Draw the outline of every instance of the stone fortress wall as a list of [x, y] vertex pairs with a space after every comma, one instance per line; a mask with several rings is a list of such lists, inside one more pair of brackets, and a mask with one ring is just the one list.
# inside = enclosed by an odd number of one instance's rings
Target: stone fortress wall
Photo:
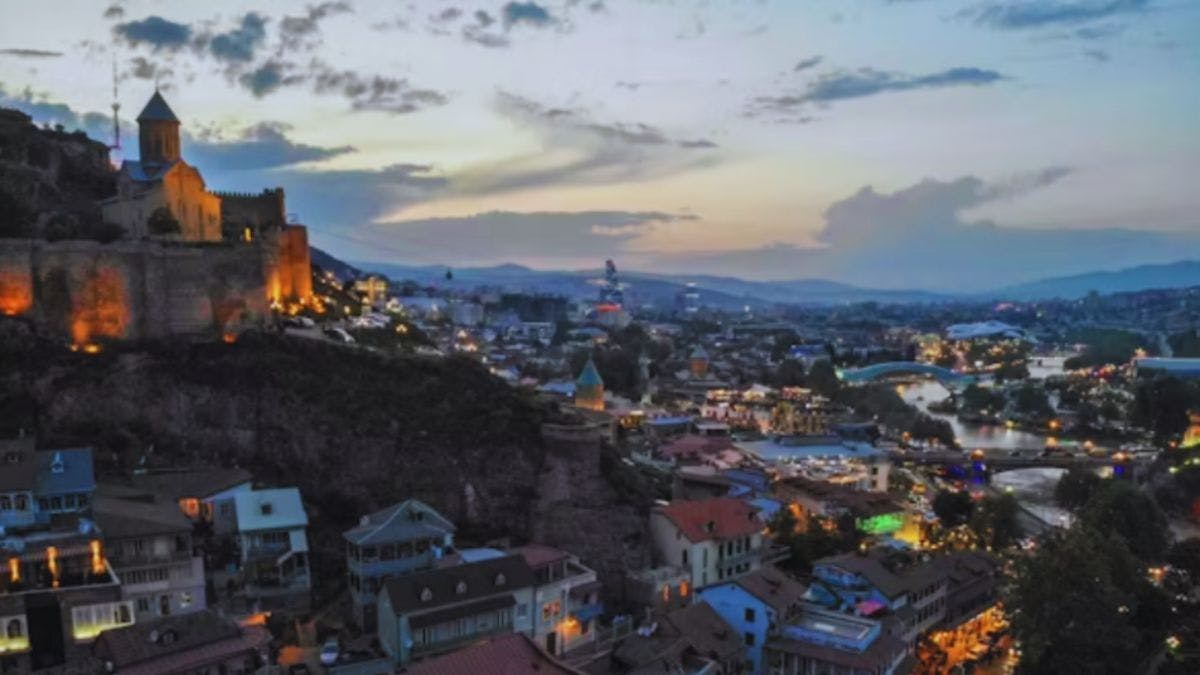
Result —
[[39, 330], [83, 345], [105, 339], [135, 339], [180, 336], [213, 337], [264, 324], [269, 314], [266, 280], [266, 247], [257, 245], [219, 244], [193, 245], [140, 241], [119, 241], [107, 244], [77, 240], [51, 242], [29, 239], [0, 239], [0, 314], [30, 318]]

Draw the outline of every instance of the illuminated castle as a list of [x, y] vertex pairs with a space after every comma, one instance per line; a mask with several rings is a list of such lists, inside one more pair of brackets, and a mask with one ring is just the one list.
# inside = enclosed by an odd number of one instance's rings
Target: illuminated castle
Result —
[[[49, 334], [67, 336], [75, 347], [97, 348], [97, 341], [179, 336], [229, 336], [264, 325], [272, 309], [293, 308], [308, 302], [312, 295], [311, 263], [306, 228], [288, 221], [282, 187], [251, 194], [209, 192], [199, 171], [181, 158], [180, 122], [159, 92], [155, 92], [138, 116], [140, 159], [123, 161], [117, 176], [117, 194], [98, 203], [104, 220], [125, 230], [122, 239], [106, 244], [91, 240], [0, 239], [0, 314], [28, 317]], [[24, 118], [17, 133], [42, 133]]]
[[603, 412], [605, 406], [604, 399], [604, 383], [592, 359], [589, 358], [576, 381], [574, 403], [576, 407]]

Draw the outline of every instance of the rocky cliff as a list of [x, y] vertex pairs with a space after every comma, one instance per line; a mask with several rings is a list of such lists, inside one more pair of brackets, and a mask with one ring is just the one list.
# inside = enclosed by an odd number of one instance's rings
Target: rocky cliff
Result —
[[16, 110], [0, 108], [0, 237], [30, 237], [56, 239], [81, 238], [110, 240], [120, 233], [102, 223], [97, 201], [115, 194], [115, 172], [109, 161], [109, 152], [104, 144], [91, 140], [82, 132], [67, 133], [60, 128], [52, 129], [35, 127], [27, 115]]
[[215, 464], [243, 466], [265, 483], [300, 486], [309, 508], [317, 574], [340, 580], [341, 531], [353, 525], [359, 515], [411, 496], [427, 501], [459, 523], [461, 540], [472, 544], [507, 535], [517, 542], [534, 538], [572, 550], [610, 576], [642, 557], [641, 520], [633, 503], [619, 498], [600, 470], [599, 444], [549, 446], [541, 437], [542, 423], [559, 419], [560, 413], [467, 360], [390, 357], [298, 338], [247, 335], [234, 344], [183, 344], [164, 341], [114, 347], [96, 355], [73, 354], [22, 331], [20, 321], [0, 321], [0, 433], [15, 433], [18, 425], [39, 434], [41, 445], [86, 444], [96, 447], [98, 470], [109, 475], [130, 471], [141, 463], [179, 465]]

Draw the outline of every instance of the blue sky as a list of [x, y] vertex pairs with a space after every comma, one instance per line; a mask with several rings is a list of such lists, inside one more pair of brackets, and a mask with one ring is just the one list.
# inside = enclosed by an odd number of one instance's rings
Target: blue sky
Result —
[[611, 256], [625, 268], [779, 279], [821, 277], [873, 286], [977, 289], [1052, 275], [1193, 257], [1200, 251], [1200, 199], [1194, 186], [1200, 163], [1200, 3], [1185, 0], [890, 0], [446, 2], [77, 2], [22, 5], [21, 17], [0, 23], [0, 103], [106, 138], [115, 57], [125, 133], [157, 82], [185, 125], [184, 153], [214, 188], [248, 191], [281, 184], [314, 243], [348, 259], [472, 265], [512, 262], [547, 268], [595, 267]]

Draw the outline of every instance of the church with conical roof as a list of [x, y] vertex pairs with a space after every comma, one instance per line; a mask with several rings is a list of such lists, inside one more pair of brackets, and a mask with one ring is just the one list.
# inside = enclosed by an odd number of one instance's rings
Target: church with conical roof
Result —
[[598, 411], [603, 411], [605, 407], [604, 388], [604, 383], [592, 359], [589, 358], [576, 381], [575, 386], [574, 403], [576, 407]]
[[199, 170], [182, 159], [180, 143], [180, 122], [159, 91], [155, 91], [137, 118], [140, 156], [138, 160], [127, 160], [122, 163], [117, 180], [117, 194], [100, 204], [105, 221], [122, 226], [129, 238], [138, 239], [150, 238], [191, 242], [216, 242], [222, 240], [221, 197], [208, 191]]

